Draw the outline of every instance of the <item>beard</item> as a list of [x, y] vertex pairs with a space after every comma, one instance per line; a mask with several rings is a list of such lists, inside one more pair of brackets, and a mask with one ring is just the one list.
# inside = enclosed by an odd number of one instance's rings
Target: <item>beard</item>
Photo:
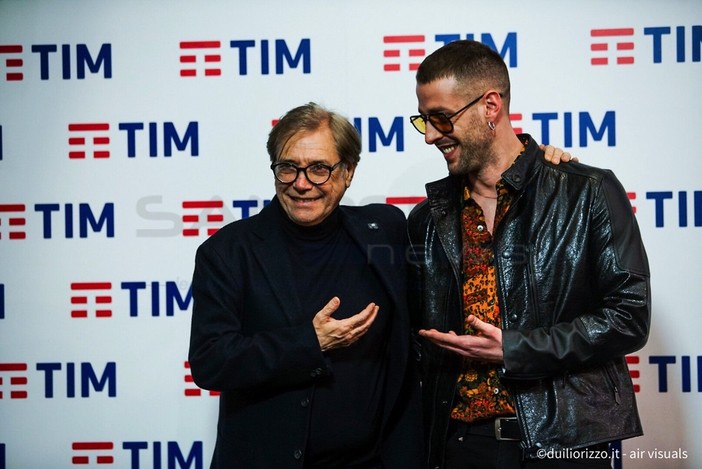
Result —
[[460, 143], [461, 152], [459, 160], [454, 168], [449, 168], [449, 172], [453, 175], [466, 176], [470, 174], [474, 175], [480, 173], [482, 169], [488, 166], [496, 161], [496, 157], [492, 148], [493, 133], [490, 129], [478, 122], [474, 122], [458, 139]]

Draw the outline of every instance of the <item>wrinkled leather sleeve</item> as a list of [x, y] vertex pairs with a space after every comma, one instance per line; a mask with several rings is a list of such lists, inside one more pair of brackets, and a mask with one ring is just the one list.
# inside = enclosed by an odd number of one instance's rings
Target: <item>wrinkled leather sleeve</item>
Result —
[[[650, 321], [650, 278], [647, 257], [630, 203], [622, 186], [610, 171], [600, 171], [598, 177], [590, 177], [581, 199], [585, 200], [583, 212], [551, 221], [560, 224], [558, 236], [549, 236], [549, 244], [534, 244], [524, 253], [531, 269], [528, 279], [531, 302], [523, 305], [507, 304], [505, 315], [508, 324], [503, 332], [504, 378], [531, 379], [556, 375], [601, 364], [609, 360], [634, 352], [646, 344]], [[532, 274], [540, 264], [554, 261], [545, 257], [548, 251], [566, 253], [568, 257], [558, 260], [562, 265], [562, 271], [554, 277], [538, 277]], [[514, 311], [519, 305], [529, 311]], [[521, 317], [510, 322], [510, 317]]]

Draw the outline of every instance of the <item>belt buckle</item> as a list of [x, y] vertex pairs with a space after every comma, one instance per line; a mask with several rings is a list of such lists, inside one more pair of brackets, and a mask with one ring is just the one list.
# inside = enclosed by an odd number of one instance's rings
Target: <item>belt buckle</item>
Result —
[[502, 421], [516, 421], [516, 417], [499, 417], [495, 419], [494, 425], [495, 433], [496, 440], [501, 441], [520, 441], [520, 439], [518, 438], [502, 437]]

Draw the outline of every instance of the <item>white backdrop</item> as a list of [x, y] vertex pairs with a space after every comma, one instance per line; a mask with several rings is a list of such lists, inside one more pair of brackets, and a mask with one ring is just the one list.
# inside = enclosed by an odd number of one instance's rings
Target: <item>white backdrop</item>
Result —
[[413, 65], [448, 40], [470, 37], [492, 44], [506, 58], [513, 81], [512, 122], [539, 141], [565, 147], [586, 163], [613, 169], [629, 192], [650, 256], [654, 300], [649, 345], [629, 358], [646, 435], [623, 443], [621, 465], [627, 468], [702, 467], [702, 403], [701, 288], [702, 183], [700, 177], [702, 3], [697, 0], [556, 2], [478, 1], [259, 1], [39, 1], [0, 0], [0, 469], [87, 467], [207, 468], [214, 442], [217, 398], [188, 382], [187, 353], [191, 307], [190, 284], [195, 248], [224, 223], [255, 214], [274, 193], [264, 145], [273, 120], [296, 105], [315, 100], [351, 118], [363, 135], [362, 161], [344, 203], [389, 202], [408, 210], [424, 195], [424, 183], [444, 176], [446, 168], [436, 149], [426, 146], [406, 118], [416, 112]]

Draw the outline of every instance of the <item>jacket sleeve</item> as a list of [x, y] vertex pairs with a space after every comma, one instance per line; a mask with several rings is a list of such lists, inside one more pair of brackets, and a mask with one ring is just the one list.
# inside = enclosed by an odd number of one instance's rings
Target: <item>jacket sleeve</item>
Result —
[[193, 378], [196, 384], [202, 388], [223, 391], [254, 391], [265, 386], [267, 391], [313, 381], [317, 377], [327, 372], [327, 363], [322, 353], [311, 321], [297, 325], [282, 324], [277, 327], [261, 328], [256, 332], [245, 334], [244, 325], [254, 315], [269, 315], [273, 318], [278, 317], [274, 300], [267, 298], [256, 298], [245, 300], [246, 289], [241, 285], [244, 272], [243, 259], [232, 258], [235, 254], [227, 250], [227, 256], [222, 255], [213, 243], [206, 242], [197, 250], [192, 286], [192, 291], [194, 302], [191, 329], [189, 359]]
[[[575, 279], [563, 279], [557, 294], [568, 296], [579, 290], [576, 301], [564, 302], [574, 310], [587, 299], [586, 309], [575, 314], [566, 311], [543, 311], [543, 315], [555, 318], [552, 325], [526, 330], [522, 328], [503, 331], [504, 377], [529, 379], [564, 373], [601, 364], [616, 357], [621, 357], [642, 348], [647, 340], [650, 322], [650, 282], [648, 261], [631, 205], [622, 186], [610, 171], [606, 171], [599, 186], [594, 192], [586, 228], [581, 228], [577, 236], [587, 236], [582, 245], [582, 265], [587, 266], [586, 273]], [[558, 291], [560, 277], [556, 277], [552, 288]], [[532, 286], [532, 291], [539, 291], [539, 284]], [[552, 249], [558, 249], [559, 241], [555, 241]]]

